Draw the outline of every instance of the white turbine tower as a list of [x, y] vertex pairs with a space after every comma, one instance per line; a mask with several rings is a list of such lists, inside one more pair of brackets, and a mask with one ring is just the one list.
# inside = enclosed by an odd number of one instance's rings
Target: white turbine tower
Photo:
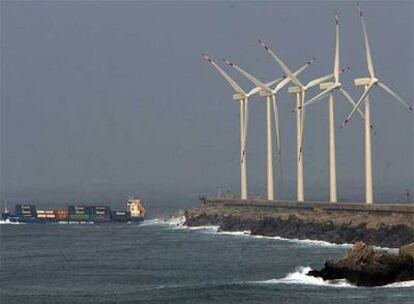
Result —
[[353, 115], [358, 109], [361, 103], [365, 101], [365, 176], [366, 198], [366, 204], [373, 204], [373, 193], [372, 170], [371, 145], [370, 120], [370, 108], [369, 93], [374, 86], [378, 86], [393, 97], [397, 101], [408, 109], [413, 111], [413, 107], [409, 105], [392, 90], [378, 79], [375, 75], [368, 35], [364, 18], [361, 8], [358, 6], [359, 15], [362, 23], [362, 25], [365, 45], [368, 71], [369, 77], [353, 79], [355, 86], [364, 86], [364, 91], [351, 112], [340, 126], [340, 128], [345, 126]]
[[[228, 65], [234, 68], [255, 85], [261, 88], [260, 95], [266, 97], [266, 106], [267, 128], [267, 194], [268, 200], [273, 200], [273, 174], [272, 151], [271, 117], [271, 103], [270, 98], [272, 98], [272, 104], [274, 113], [275, 121], [276, 142], [279, 158], [279, 165], [281, 184], [281, 189], [283, 189], [283, 179], [282, 156], [280, 133], [280, 124], [279, 111], [277, 103], [276, 94], [291, 81], [290, 77], [285, 77], [282, 81], [278, 83], [274, 89], [273, 89], [268, 85], [262, 82], [244, 70], [233, 62], [223, 59]], [[296, 76], [306, 69], [309, 65], [313, 63], [314, 59], [313, 58], [293, 73]]]
[[[339, 68], [340, 64], [340, 59], [339, 52], [340, 54], [339, 39], [339, 22], [338, 15], [335, 13], [336, 25], [335, 54], [334, 59], [334, 82], [326, 82], [320, 84], [320, 89], [323, 91], [303, 104], [303, 108], [318, 101], [327, 96], [329, 96], [328, 110], [329, 120], [329, 165], [330, 187], [330, 202], [337, 202], [337, 193], [336, 170], [335, 133], [334, 110], [334, 102], [333, 93], [338, 90], [352, 106], [355, 106], [356, 104], [347, 91], [343, 89], [339, 78], [340, 72]], [[358, 113], [364, 118], [362, 111], [358, 109]]]
[[[201, 54], [221, 75], [230, 85], [234, 90], [236, 94], [233, 95], [233, 99], [240, 102], [240, 142], [241, 176], [241, 199], [245, 201], [248, 197], [247, 190], [247, 178], [246, 155], [247, 131], [248, 121], [248, 98], [260, 92], [261, 88], [257, 87], [253, 89], [247, 93], [228, 75], [223, 71], [211, 57], [206, 54]], [[282, 80], [284, 78], [280, 78], [268, 83], [267, 85], [273, 85]]]
[[270, 48], [267, 44], [260, 40], [259, 39], [259, 44], [273, 57], [280, 66], [284, 72], [292, 81], [295, 85], [295, 87], [289, 87], [289, 93], [296, 94], [296, 106], [299, 110], [296, 111], [297, 137], [297, 201], [302, 202], [304, 201], [304, 187], [303, 166], [302, 147], [304, 124], [304, 111], [303, 106], [305, 98], [305, 94], [307, 90], [324, 82], [334, 77], [334, 74], [331, 74], [312, 80], [305, 85], [304, 86], [295, 75], [291, 71], [278, 55], [273, 51]]

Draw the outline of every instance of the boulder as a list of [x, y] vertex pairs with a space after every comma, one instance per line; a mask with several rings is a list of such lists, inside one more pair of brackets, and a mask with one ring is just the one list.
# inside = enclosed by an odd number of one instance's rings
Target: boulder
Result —
[[381, 251], [376, 252], [373, 247], [360, 242], [354, 245], [352, 249], [337, 262], [330, 260], [326, 262], [324, 268], [320, 270], [311, 270], [308, 275], [322, 278], [325, 280], [332, 280], [343, 279], [352, 284], [359, 286], [380, 286], [396, 282], [414, 280], [414, 258], [412, 251], [414, 244], [402, 247], [398, 255]]
[[410, 256], [414, 258], [414, 243], [413, 243], [402, 246], [399, 250], [399, 255], [406, 255]]

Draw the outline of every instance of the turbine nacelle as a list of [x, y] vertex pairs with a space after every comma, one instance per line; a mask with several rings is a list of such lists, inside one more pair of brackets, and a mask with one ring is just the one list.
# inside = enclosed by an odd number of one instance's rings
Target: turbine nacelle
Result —
[[377, 83], [379, 80], [376, 78], [365, 77], [363, 78], [358, 78], [354, 79], [354, 85], [357, 86], [366, 86]]
[[288, 90], [289, 93], [292, 94], [297, 94], [302, 92], [302, 88], [297, 86], [292, 86], [294, 87], [289, 87]]
[[239, 101], [244, 99], [247, 97], [242, 94], [237, 93], [233, 95], [233, 100]]
[[274, 95], [274, 93], [272, 92], [262, 90], [262, 91], [259, 92], [259, 95], [262, 97], [266, 97]]
[[340, 82], [334, 83], [336, 82], [324, 82], [319, 85], [320, 89], [321, 90], [325, 90], [331, 88], [333, 86], [335, 86], [335, 88], [342, 86]]

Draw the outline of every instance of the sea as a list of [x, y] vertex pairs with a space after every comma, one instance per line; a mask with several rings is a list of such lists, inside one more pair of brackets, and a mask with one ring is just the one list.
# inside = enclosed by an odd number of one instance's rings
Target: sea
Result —
[[46, 225], [0, 224], [0, 279], [0, 300], [1, 304], [12, 303], [42, 304], [53, 303], [181, 303], [351, 303], [379, 303], [412, 304], [414, 300], [414, 281], [373, 288], [355, 287], [344, 281], [328, 282], [305, 275], [309, 270], [321, 268], [327, 259], [338, 259], [350, 248], [349, 244], [338, 245], [319, 241], [252, 236], [248, 231], [232, 233], [218, 231], [218, 227], [212, 226], [192, 228], [183, 225], [183, 217], [178, 215], [149, 219], [141, 224], [60, 224]]

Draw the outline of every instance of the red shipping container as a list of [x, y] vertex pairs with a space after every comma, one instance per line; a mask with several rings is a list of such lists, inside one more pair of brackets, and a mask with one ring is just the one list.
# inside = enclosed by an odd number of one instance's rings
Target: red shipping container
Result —
[[54, 210], [55, 218], [61, 220], [67, 220], [69, 216], [69, 210], [66, 208], [59, 208], [61, 209], [56, 209]]

